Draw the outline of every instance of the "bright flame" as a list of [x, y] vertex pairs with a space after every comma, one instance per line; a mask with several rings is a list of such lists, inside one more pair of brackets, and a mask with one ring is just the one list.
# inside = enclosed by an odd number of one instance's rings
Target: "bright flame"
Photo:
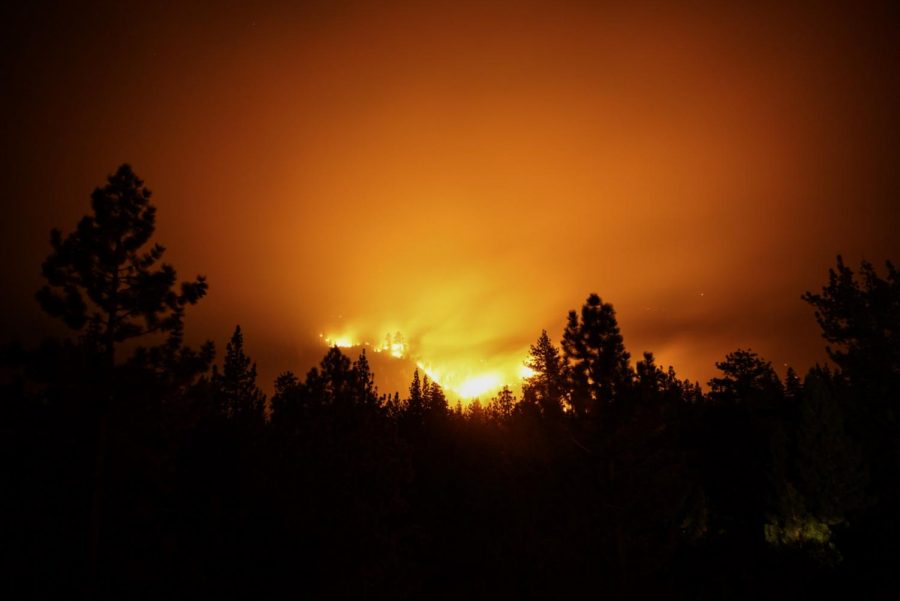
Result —
[[464, 355], [442, 356], [435, 366], [434, 357], [423, 357], [418, 348], [412, 350], [400, 333], [385, 335], [382, 344], [373, 345], [368, 342], [359, 342], [353, 335], [341, 334], [319, 335], [330, 346], [337, 346], [341, 348], [365, 347], [376, 353], [384, 353], [399, 359], [412, 358], [419, 370], [432, 381], [437, 383], [449, 394], [466, 401], [486, 397], [500, 389], [504, 384], [513, 386], [523, 379], [533, 376], [535, 372], [521, 362], [521, 354], [494, 356], [482, 360], [470, 358]]
[[409, 348], [398, 331], [392, 336], [389, 334], [385, 336], [384, 343], [373, 348], [374, 352], [386, 352], [396, 358], [402, 358], [406, 356]]
[[358, 343], [355, 343], [351, 337], [346, 335], [342, 336], [322, 336], [329, 347], [336, 346], [340, 348], [351, 348], [358, 345]]
[[480, 396], [501, 386], [501, 378], [496, 374], [486, 374], [470, 378], [466, 380], [454, 390], [465, 399], [473, 399]]
[[500, 388], [503, 384], [503, 379], [499, 373], [490, 373], [460, 378], [456, 374], [444, 372], [421, 362], [417, 362], [417, 367], [431, 380], [438, 383], [444, 390], [455, 394], [464, 400], [470, 400]]
[[417, 367], [425, 373], [432, 381], [436, 382], [443, 388], [449, 388], [449, 384], [445, 378], [441, 376], [439, 372], [430, 366], [426, 366], [421, 362], [417, 362]]
[[323, 339], [328, 346], [336, 346], [340, 348], [367, 347], [371, 347], [373, 352], [379, 353], [386, 352], [396, 358], [402, 358], [406, 356], [407, 352], [407, 346], [398, 333], [392, 337], [388, 335], [383, 344], [372, 347], [369, 342], [360, 342], [350, 335], [328, 335], [320, 334], [319, 338]]

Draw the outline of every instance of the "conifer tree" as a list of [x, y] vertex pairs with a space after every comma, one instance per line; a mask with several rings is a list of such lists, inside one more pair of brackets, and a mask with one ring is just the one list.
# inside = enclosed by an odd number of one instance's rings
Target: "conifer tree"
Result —
[[423, 404], [425, 412], [429, 415], [445, 415], [448, 411], [448, 403], [444, 392], [441, 386], [435, 381], [428, 382], [427, 379], [423, 387]]
[[402, 414], [403, 406], [398, 392], [395, 391], [393, 395], [387, 395], [382, 406], [389, 418], [393, 419], [397, 418]]
[[567, 326], [564, 332], [562, 343], [569, 376], [570, 401], [577, 416], [600, 412], [602, 407], [613, 404], [630, 385], [635, 377], [629, 363], [630, 355], [626, 352], [612, 305], [603, 302], [597, 294], [590, 294], [579, 315], [574, 310], [569, 313]]
[[319, 371], [323, 382], [323, 400], [326, 405], [352, 405], [353, 388], [355, 383], [355, 377], [349, 357], [343, 354], [339, 347], [332, 346], [321, 362]]
[[808, 505], [818, 518], [830, 526], [838, 525], [847, 518], [847, 514], [863, 505], [867, 474], [863, 464], [861, 450], [846, 433], [843, 416], [832, 376], [824, 370], [812, 369], [806, 377], [803, 388], [805, 392], [801, 407], [799, 428], [797, 434], [797, 472], [801, 489], [808, 499]]
[[822, 330], [822, 335], [829, 344], [827, 351], [831, 358], [854, 384], [864, 386], [878, 393], [896, 391], [900, 385], [900, 275], [891, 262], [886, 262], [887, 278], [879, 276], [872, 264], [864, 261], [858, 274], [844, 264], [842, 257], [838, 255], [836, 269], [829, 269], [829, 282], [818, 295], [807, 291], [802, 298], [816, 308], [815, 317]]
[[159, 262], [166, 250], [159, 243], [145, 249], [155, 230], [155, 207], [150, 204], [151, 193], [127, 164], [122, 164], [104, 187], [95, 189], [91, 197], [93, 214], [82, 218], [74, 232], [65, 237], [55, 228], [51, 233], [52, 254], [43, 262], [43, 274], [48, 283], [36, 295], [43, 309], [52, 316], [60, 318], [70, 327], [80, 332], [87, 324], [99, 338], [99, 345], [110, 364], [114, 362], [116, 345], [128, 339], [156, 332], [169, 333], [171, 346], [180, 347], [185, 306], [196, 303], [207, 291], [206, 279], [199, 275], [194, 282], [184, 282], [176, 292], [176, 272], [172, 266]]
[[372, 408], [378, 407], [379, 403], [377, 389], [374, 382], [374, 375], [370, 368], [365, 349], [363, 349], [358, 358], [353, 364], [351, 369], [353, 378], [353, 400], [356, 405]]
[[98, 358], [103, 373], [100, 389], [96, 391], [97, 431], [88, 551], [92, 587], [98, 575], [109, 418], [115, 387], [113, 380], [117, 345], [127, 340], [153, 333], [167, 334], [167, 344], [151, 353], [143, 352], [135, 357], [135, 363], [154, 369], [162, 367], [164, 376], [176, 385], [189, 381], [199, 372], [206, 370], [213, 357], [213, 347], [209, 343], [198, 353], [182, 347], [185, 306], [194, 304], [206, 294], [207, 284], [203, 275], [176, 288], [176, 271], [171, 265], [160, 262], [165, 250], [159, 243], [145, 249], [155, 231], [156, 208], [150, 204], [151, 193], [127, 163], [107, 178], [106, 186], [96, 188], [91, 195], [92, 214], [81, 218], [74, 232], [64, 236], [58, 228], [51, 231], [52, 252], [42, 264], [42, 275], [48, 282], [35, 295], [42, 309], [81, 334], [82, 348]]
[[801, 399], [803, 392], [803, 385], [799, 377], [793, 367], [788, 367], [786, 373], [783, 386], [785, 391], [785, 396], [794, 399]]
[[407, 404], [407, 412], [415, 416], [421, 416], [424, 410], [424, 397], [418, 369], [417, 368], [414, 372], [412, 381], [409, 388], [409, 396]]
[[641, 401], [645, 403], [651, 403], [659, 399], [666, 388], [667, 384], [667, 374], [656, 364], [654, 355], [650, 352], [643, 352], [643, 359], [637, 362], [636, 367], [637, 382]]
[[274, 393], [271, 399], [271, 419], [273, 424], [282, 424], [289, 423], [297, 417], [301, 409], [302, 385], [296, 375], [291, 371], [286, 371], [277, 376], [274, 385]]
[[723, 377], [712, 378], [708, 383], [710, 387], [710, 395], [714, 400], [732, 403], [776, 398], [780, 396], [783, 391], [781, 383], [770, 362], [764, 360], [756, 353], [751, 350], [738, 349], [728, 354], [723, 362], [716, 362], [716, 367], [724, 373]]
[[523, 394], [532, 398], [537, 403], [545, 417], [551, 417], [560, 415], [566, 394], [566, 386], [563, 362], [557, 347], [553, 345], [546, 330], [544, 330], [536, 343], [530, 346], [529, 355], [525, 365], [535, 373], [526, 379], [523, 386]]
[[504, 385], [496, 397], [492, 398], [488, 406], [489, 413], [494, 417], [501, 419], [508, 419], [512, 414], [516, 404], [516, 398], [513, 392], [508, 386]]
[[226, 347], [223, 369], [221, 373], [214, 367], [213, 380], [220, 412], [227, 417], [247, 423], [255, 423], [263, 420], [265, 412], [265, 396], [256, 385], [256, 364], [245, 354], [243, 337], [241, 329], [238, 325]]

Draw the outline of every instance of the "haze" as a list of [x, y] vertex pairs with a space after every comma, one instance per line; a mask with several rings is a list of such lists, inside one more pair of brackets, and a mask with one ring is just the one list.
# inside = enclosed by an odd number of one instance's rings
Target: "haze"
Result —
[[727, 351], [749, 346], [778, 366], [807, 367], [826, 358], [812, 312], [799, 295], [823, 284], [838, 252], [851, 264], [898, 257], [898, 21], [893, 9], [855, 3], [816, 8], [751, 5], [731, 8], [697, 2], [682, 8], [582, 3], [316, 3], [300, 9], [277, 3], [114, 3], [62, 8], [36, 3], [5, 10], [3, 68], [5, 216], [2, 231], [4, 330], [28, 339], [54, 331], [33, 300], [51, 226], [68, 232], [89, 209], [89, 193], [122, 162], [129, 162], [153, 191], [158, 213], [157, 239], [182, 278], [206, 274], [210, 295], [187, 315], [189, 339], [213, 338], [220, 351], [235, 324], [240, 323], [265, 387], [284, 368], [303, 372], [325, 352], [321, 335], [378, 343], [389, 333], [402, 332], [413, 359], [461, 379], [485, 373], [512, 374], [544, 327], [558, 342], [567, 310], [579, 307], [592, 290], [616, 307], [626, 346], [634, 357], [649, 349], [684, 377], [705, 382]]

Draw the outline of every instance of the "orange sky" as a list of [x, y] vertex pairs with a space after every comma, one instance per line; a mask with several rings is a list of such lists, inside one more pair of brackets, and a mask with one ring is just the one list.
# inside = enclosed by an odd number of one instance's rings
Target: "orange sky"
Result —
[[627, 347], [635, 358], [648, 349], [687, 378], [706, 381], [726, 351], [749, 346], [780, 366], [787, 362], [803, 369], [824, 357], [816, 323], [799, 294], [822, 285], [838, 251], [850, 261], [898, 259], [898, 148], [900, 92], [897, 9], [859, 3], [722, 7], [717, 3], [457, 2], [309, 3], [302, 9], [279, 3], [112, 3], [60, 9], [39, 1], [3, 14], [3, 180], [6, 184], [2, 247], [5, 332], [25, 338], [51, 328], [32, 301], [51, 226], [70, 231], [89, 207], [89, 192], [122, 162], [130, 162], [154, 192], [159, 212], [157, 239], [169, 248], [167, 257], [185, 278], [204, 272], [210, 281], [210, 296], [188, 315], [189, 338], [215, 338], [221, 350], [234, 324], [240, 322], [267, 389], [278, 370], [304, 371], [321, 353], [319, 333], [380, 341], [386, 332], [402, 331], [415, 358], [445, 370], [474, 374], [513, 366], [545, 327], [557, 341], [568, 309], [578, 307], [592, 290], [616, 307]]

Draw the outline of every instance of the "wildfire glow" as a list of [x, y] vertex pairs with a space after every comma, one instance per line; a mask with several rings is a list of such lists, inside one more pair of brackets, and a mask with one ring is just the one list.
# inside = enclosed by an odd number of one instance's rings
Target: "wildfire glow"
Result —
[[454, 372], [448, 372], [424, 365], [420, 361], [416, 366], [430, 379], [438, 383], [445, 391], [457, 396], [463, 400], [472, 400], [480, 397], [485, 398], [499, 390], [505, 382], [503, 376], [496, 372], [481, 373], [473, 375], [468, 374], [461, 376]]
[[473, 399], [499, 388], [502, 384], [500, 376], [496, 374], [486, 374], [467, 379], [454, 390], [461, 396], [466, 399]]
[[428, 352], [432, 347], [410, 349], [409, 345], [399, 332], [386, 335], [382, 343], [374, 345], [344, 331], [343, 334], [323, 334], [319, 336], [327, 345], [342, 348], [365, 348], [374, 353], [385, 353], [396, 359], [411, 360], [422, 375], [439, 384], [449, 396], [468, 401], [478, 398], [485, 400], [499, 391], [504, 384], [514, 387], [523, 379], [531, 376], [535, 373], [522, 363], [522, 353], [503, 354], [487, 358], [474, 358], [464, 354], [465, 343], [451, 353], [446, 351]]
[[496, 373], [460, 376], [455, 372], [446, 371], [418, 362], [417, 367], [431, 380], [438, 383], [445, 391], [454, 394], [464, 400], [470, 400], [490, 394], [500, 389], [504, 382], [502, 377]]
[[417, 368], [419, 369], [433, 381], [437, 382], [440, 385], [445, 388], [448, 388], [448, 384], [447, 379], [431, 366], [427, 366], [420, 362], [417, 362]]
[[344, 335], [345, 336], [326, 336], [320, 335], [320, 338], [324, 339], [328, 346], [336, 346], [340, 348], [350, 348], [361, 345], [353, 341], [352, 337]]
[[372, 351], [378, 353], [387, 353], [396, 358], [404, 358], [407, 354], [407, 346], [398, 333], [391, 337], [390, 335], [386, 336], [384, 343], [374, 346], [368, 342], [361, 342], [353, 336], [348, 334], [338, 335], [328, 335], [320, 334], [319, 338], [323, 340], [329, 347], [336, 346], [340, 348], [351, 348], [358, 347], [371, 348]]
[[396, 358], [404, 358], [407, 354], [407, 345], [403, 339], [399, 332], [398, 332], [391, 336], [390, 334], [386, 335], [383, 343], [379, 346], [374, 347], [374, 352], [386, 352]]

